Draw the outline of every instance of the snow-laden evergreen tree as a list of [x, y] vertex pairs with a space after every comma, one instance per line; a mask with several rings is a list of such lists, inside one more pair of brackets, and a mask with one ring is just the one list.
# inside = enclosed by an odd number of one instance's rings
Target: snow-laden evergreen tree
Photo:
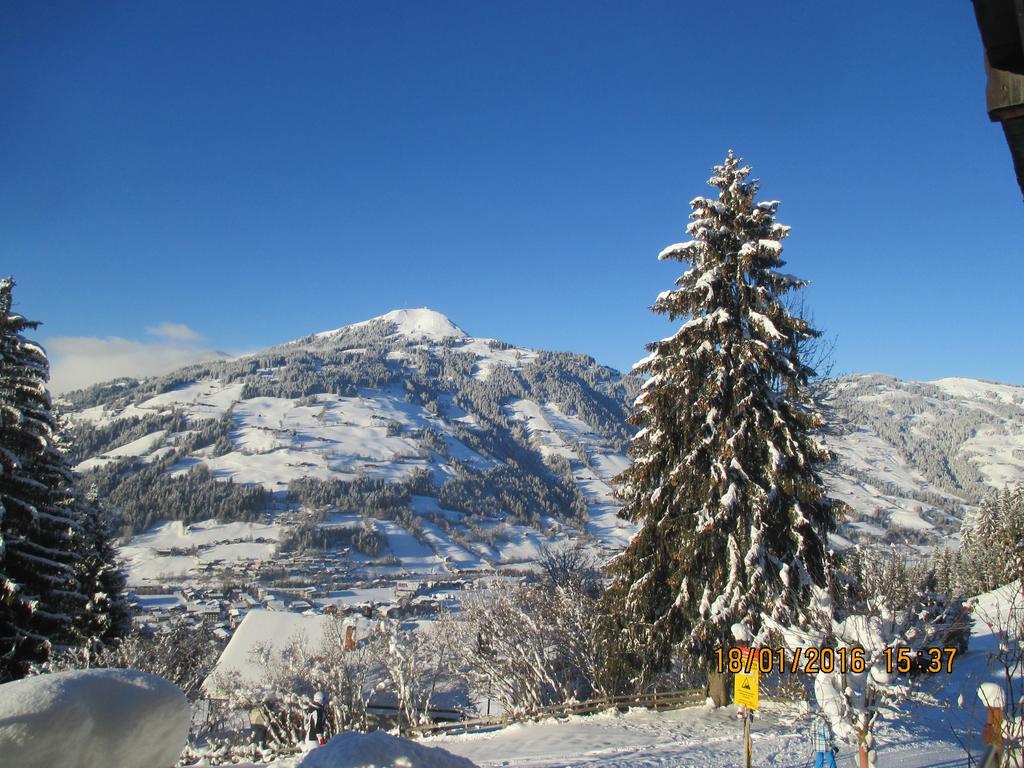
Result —
[[1024, 485], [1012, 489], [1008, 488], [989, 494], [974, 512], [966, 517], [962, 526], [961, 547], [958, 555], [956, 587], [961, 594], [974, 595], [994, 589], [1024, 576]]
[[821, 422], [809, 405], [804, 386], [814, 372], [800, 360], [799, 347], [819, 333], [789, 311], [783, 297], [806, 283], [780, 271], [782, 242], [790, 229], [774, 221], [778, 201], [755, 202], [758, 184], [731, 151], [709, 180], [718, 197], [695, 197], [687, 230], [693, 239], [664, 248], [659, 258], [683, 261], [691, 266], [676, 282], [676, 288], [659, 294], [652, 311], [684, 322], [672, 336], [648, 345], [649, 356], [635, 365], [634, 373], [646, 377], [631, 422], [639, 429], [630, 448], [635, 461], [617, 480], [624, 505], [620, 515], [640, 525], [627, 550], [609, 565], [614, 580], [605, 597], [614, 637], [637, 682], [645, 682], [669, 663], [674, 647], [707, 659], [716, 647], [731, 645], [730, 627], [740, 621], [757, 634], [764, 614], [786, 627], [822, 623], [829, 612], [830, 560], [826, 535], [835, 528], [838, 508], [826, 496], [816, 468], [829, 456], [810, 434]]
[[74, 639], [85, 664], [89, 666], [93, 655], [128, 634], [131, 629], [131, 618], [125, 594], [126, 580], [113, 544], [111, 530], [97, 504], [94, 493], [87, 498], [76, 498], [76, 519], [80, 526], [74, 538], [73, 545], [77, 556], [76, 577], [87, 602], [73, 618]]
[[86, 602], [76, 578], [75, 538], [82, 530], [75, 518], [75, 501], [70, 491], [72, 476], [56, 444], [55, 425], [46, 385], [49, 371], [45, 350], [23, 337], [23, 331], [39, 326], [12, 311], [12, 279], [0, 279], [0, 682], [23, 677], [30, 663], [45, 661], [53, 644], [71, 643], [73, 617]]

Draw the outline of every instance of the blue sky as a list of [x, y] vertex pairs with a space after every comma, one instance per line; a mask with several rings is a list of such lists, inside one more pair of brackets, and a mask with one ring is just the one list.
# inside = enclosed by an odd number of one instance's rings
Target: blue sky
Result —
[[32, 1], [0, 4], [0, 265], [17, 279], [17, 308], [45, 324], [38, 334], [57, 364], [75, 359], [89, 378], [114, 369], [111, 356], [159, 367], [209, 349], [245, 352], [403, 307], [431, 306], [472, 333], [542, 348], [580, 351], [621, 369], [644, 356], [643, 345], [671, 330], [646, 308], [678, 275], [681, 265], [656, 261], [660, 248], [684, 238], [689, 199], [705, 192], [710, 168], [731, 146], [753, 166], [765, 198], [782, 200], [778, 219], [794, 228], [784, 254], [792, 271], [814, 282], [806, 297], [820, 326], [837, 337], [835, 373], [877, 371], [917, 380], [957, 374], [1024, 384], [1019, 338], [1023, 208], [1001, 131], [985, 115], [982, 49], [969, 2], [762, 3], [566, 2], [43, 3]]

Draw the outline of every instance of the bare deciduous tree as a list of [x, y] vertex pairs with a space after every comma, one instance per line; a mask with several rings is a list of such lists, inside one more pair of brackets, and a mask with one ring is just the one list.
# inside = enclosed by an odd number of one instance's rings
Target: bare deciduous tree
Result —
[[450, 677], [452, 657], [450, 647], [454, 638], [449, 632], [418, 629], [404, 629], [398, 622], [388, 621], [379, 624], [370, 646], [374, 659], [380, 666], [384, 676], [396, 698], [399, 711], [399, 731], [402, 735], [410, 728], [423, 723], [428, 718], [432, 700], [440, 683]]
[[499, 580], [488, 590], [464, 599], [461, 616], [444, 618], [444, 630], [454, 638], [453, 649], [458, 665], [466, 674], [474, 693], [499, 701], [507, 713], [523, 713], [554, 703], [584, 699], [605, 694], [602, 673], [604, 669], [603, 648], [598, 639], [598, 616], [596, 601], [572, 584], [549, 589], [543, 585], [513, 585]]

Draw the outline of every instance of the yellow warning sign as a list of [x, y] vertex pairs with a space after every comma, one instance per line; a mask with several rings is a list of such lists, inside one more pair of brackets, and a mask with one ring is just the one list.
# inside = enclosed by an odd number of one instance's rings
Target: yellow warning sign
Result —
[[734, 702], [738, 705], [754, 710], [758, 709], [759, 703], [759, 671], [756, 656], [748, 662], [748, 655], [752, 651], [748, 648], [741, 648], [743, 664], [741, 668], [745, 670], [736, 674], [734, 678]]

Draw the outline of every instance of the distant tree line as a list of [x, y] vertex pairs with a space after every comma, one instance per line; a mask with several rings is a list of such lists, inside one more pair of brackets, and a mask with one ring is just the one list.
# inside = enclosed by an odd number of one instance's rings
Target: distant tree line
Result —
[[273, 495], [259, 484], [236, 484], [231, 479], [218, 481], [206, 465], [196, 464], [186, 471], [173, 475], [166, 474], [175, 463], [176, 453], [169, 457], [147, 465], [133, 460], [111, 463], [88, 474], [85, 481], [92, 483], [124, 536], [134, 535], [163, 520], [178, 520], [188, 523], [214, 518], [221, 522], [238, 521], [252, 522], [262, 520], [272, 507]]
[[512, 459], [483, 472], [462, 466], [458, 475], [446, 480], [436, 494], [441, 507], [483, 518], [496, 518], [503, 511], [508, 513], [510, 522], [540, 527], [544, 516], [577, 525], [583, 524], [587, 519], [587, 505], [577, 488], [564, 478], [551, 472], [546, 479], [533, 473], [526, 472]]
[[[360, 388], [378, 390], [398, 381], [398, 371], [384, 360], [383, 356], [367, 352], [352, 354], [337, 352], [318, 356], [308, 352], [298, 352], [283, 358], [268, 360], [252, 359], [248, 361], [248, 369], [231, 374], [245, 380], [241, 397], [245, 399], [264, 396], [292, 399], [319, 394], [335, 394], [341, 396], [356, 396]], [[260, 374], [262, 362], [284, 363], [273, 367], [265, 376]]]
[[386, 546], [386, 537], [371, 527], [368, 520], [363, 520], [360, 524], [353, 526], [320, 525], [313, 520], [306, 518], [299, 525], [287, 530], [278, 544], [278, 550], [285, 552], [291, 551], [301, 553], [320, 550], [326, 551], [343, 547], [350, 547], [361, 553], [371, 557], [379, 556]]
[[413, 493], [422, 495], [433, 490], [430, 472], [416, 472], [402, 482], [391, 482], [386, 480], [358, 477], [352, 480], [322, 480], [311, 478], [293, 479], [288, 486], [288, 501], [311, 510], [322, 520], [329, 512], [364, 514], [390, 520], [401, 511], [409, 507]]
[[988, 493], [976, 510], [965, 518], [961, 534], [961, 545], [958, 551], [942, 550], [936, 553], [933, 559], [941, 587], [947, 592], [969, 596], [989, 591], [1024, 577], [1024, 485]]
[[77, 464], [91, 457], [99, 456], [158, 431], [164, 430], [168, 433], [175, 433], [184, 431], [188, 428], [186, 416], [178, 409], [172, 409], [139, 416], [131, 416], [103, 422], [79, 421], [72, 424], [69, 429], [69, 439], [66, 443], [65, 453], [71, 464]]

